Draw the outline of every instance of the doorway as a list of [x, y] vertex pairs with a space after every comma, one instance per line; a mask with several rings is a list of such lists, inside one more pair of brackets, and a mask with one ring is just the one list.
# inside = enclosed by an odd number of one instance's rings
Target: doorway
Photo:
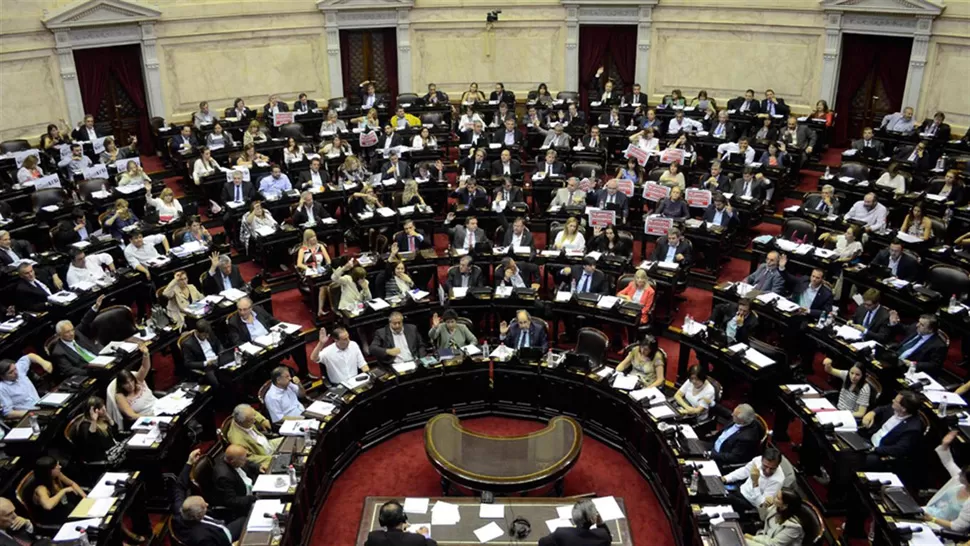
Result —
[[589, 85], [600, 65], [604, 68], [604, 73], [601, 77], [601, 84], [610, 78], [614, 83], [614, 89], [624, 94], [631, 92], [636, 70], [637, 38], [637, 25], [580, 25], [579, 50], [580, 93], [583, 106], [588, 104]]
[[885, 115], [901, 111], [913, 38], [851, 34], [843, 34], [842, 55], [836, 104], [838, 119], [836, 126], [836, 142], [860, 138], [863, 127], [878, 126]]
[[387, 95], [389, 107], [393, 108], [398, 92], [397, 47], [396, 28], [387, 28], [352, 30], [340, 30], [341, 64], [344, 88], [344, 96], [354, 104], [359, 95], [359, 84], [364, 81], [374, 82], [376, 92]]
[[118, 147], [127, 146], [132, 136], [137, 136], [140, 150], [145, 151], [151, 148], [146, 96], [142, 72], [141, 50], [139, 45], [120, 46], [75, 50], [74, 57], [85, 112], [94, 116], [97, 124], [113, 136]]

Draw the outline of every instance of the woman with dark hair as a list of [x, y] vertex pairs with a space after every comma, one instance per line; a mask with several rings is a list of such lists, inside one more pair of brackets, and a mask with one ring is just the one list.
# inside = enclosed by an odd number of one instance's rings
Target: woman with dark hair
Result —
[[716, 108], [716, 102], [714, 99], [710, 99], [706, 90], [700, 90], [695, 98], [691, 100], [691, 105], [696, 107], [697, 111], [706, 111], [711, 107]]
[[56, 124], [48, 124], [46, 133], [40, 137], [40, 149], [47, 150], [55, 146], [66, 144], [65, 140], [61, 134], [60, 130]]
[[554, 102], [554, 98], [548, 90], [546, 83], [540, 83], [537, 88], [535, 100], [537, 104], [542, 104], [546, 106], [550, 106]]
[[828, 374], [843, 380], [837, 404], [838, 410], [851, 411], [857, 419], [861, 419], [865, 414], [871, 402], [871, 389], [866, 380], [867, 372], [864, 366], [860, 363], [856, 363], [848, 370], [840, 370], [832, 368], [832, 359], [826, 358], [823, 362], [824, 369]]
[[[392, 259], [386, 271], [385, 284], [385, 297], [389, 298], [398, 297], [403, 298], [414, 287], [414, 283], [410, 276], [407, 274], [405, 262]], [[392, 255], [396, 254], [396, 245], [392, 250]]]
[[200, 216], [196, 215], [193, 215], [188, 218], [187, 225], [188, 228], [183, 235], [182, 241], [183, 243], [198, 242], [208, 247], [212, 241], [212, 236], [202, 224]]
[[615, 178], [632, 181], [635, 185], [640, 183], [644, 177], [644, 172], [642, 168], [634, 157], [628, 158], [624, 167], [619, 168], [615, 176]]
[[64, 522], [81, 498], [86, 498], [86, 494], [79, 485], [62, 473], [60, 465], [57, 460], [49, 456], [41, 456], [34, 464], [34, 477], [33, 492], [30, 498], [36, 509], [32, 511], [37, 523], [48, 525], [58, 525]]
[[298, 143], [294, 137], [291, 136], [287, 138], [287, 143], [284, 149], [284, 163], [288, 164], [302, 161], [305, 159], [305, 155], [304, 147]]
[[467, 326], [458, 322], [458, 314], [452, 309], [446, 309], [441, 317], [435, 312], [431, 320], [432, 327], [428, 335], [432, 342], [437, 349], [451, 348], [456, 349], [469, 345], [478, 345], [478, 340]]
[[707, 379], [707, 371], [703, 366], [696, 364], [688, 368], [688, 379], [675, 394], [674, 399], [686, 414], [695, 416], [702, 421], [707, 417], [709, 409], [715, 405], [716, 391], [714, 387]]
[[810, 115], [811, 119], [820, 120], [824, 120], [826, 128], [832, 126], [834, 118], [833, 113], [829, 110], [829, 106], [825, 100], [819, 100], [816, 104], [816, 110]]
[[927, 240], [933, 236], [932, 222], [929, 217], [925, 216], [922, 204], [917, 203], [912, 206], [911, 210], [904, 219], [901, 229], [904, 233]]
[[943, 180], [938, 180], [930, 184], [927, 190], [927, 194], [943, 196], [946, 203], [951, 203], [958, 207], [966, 205], [965, 185], [959, 178], [959, 172], [955, 169], [950, 169], [945, 175]]
[[628, 257], [631, 255], [632, 250], [627, 242], [618, 237], [616, 228], [612, 223], [603, 228], [594, 227], [594, 236], [587, 246], [587, 250], [600, 252], [604, 254]]
[[768, 144], [768, 149], [764, 152], [762, 154], [759, 161], [765, 166], [779, 168], [784, 167], [787, 154], [779, 149], [778, 143], [773, 141]]
[[770, 116], [763, 119], [762, 125], [756, 129], [753, 125], [751, 128], [751, 132], [750, 136], [755, 140], [762, 143], [776, 140], [778, 133], [777, 129], [772, 126], [772, 120]]
[[114, 436], [115, 424], [108, 414], [105, 400], [97, 396], [90, 396], [86, 402], [84, 418], [78, 423], [74, 433], [73, 441], [81, 460], [85, 462], [108, 460], [108, 454], [118, 443]]
[[[150, 370], [150, 354], [146, 345], [143, 344], [139, 347], [142, 353], [142, 362], [140, 368], [133, 373], [128, 370], [121, 371], [115, 382], [114, 400], [118, 414], [112, 417], [115, 421], [122, 420], [127, 425], [141, 417], [154, 415], [154, 407], [157, 399], [147, 384], [145, 380]], [[109, 384], [109, 394], [111, 389]]]
[[925, 521], [929, 522], [959, 533], [967, 532], [970, 528], [970, 503], [967, 502], [970, 497], [970, 466], [960, 467], [956, 465], [950, 452], [950, 446], [959, 432], [954, 430], [946, 434], [941, 443], [935, 450], [941, 462], [947, 470], [951, 478], [943, 487], [938, 490], [923, 509]]
[[745, 540], [747, 544], [762, 546], [800, 546], [805, 533], [798, 515], [802, 506], [802, 500], [799, 495], [790, 489], [782, 488], [765, 511], [764, 527], [754, 535], [745, 534]]
[[624, 359], [616, 367], [617, 372], [623, 372], [632, 365], [632, 372], [636, 375], [643, 386], [660, 388], [663, 384], [665, 379], [666, 354], [660, 349], [655, 337], [651, 335], [645, 335], [637, 345], [632, 348]]

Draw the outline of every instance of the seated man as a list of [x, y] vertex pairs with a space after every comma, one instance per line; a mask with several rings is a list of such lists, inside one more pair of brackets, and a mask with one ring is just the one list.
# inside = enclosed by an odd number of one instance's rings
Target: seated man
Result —
[[300, 173], [298, 184], [301, 188], [313, 188], [311, 189], [321, 188], [325, 190], [326, 186], [329, 182], [329, 174], [326, 169], [321, 167], [321, 158], [315, 157], [311, 160], [309, 170]]
[[605, 525], [592, 500], [584, 499], [575, 503], [571, 511], [570, 522], [576, 527], [570, 526], [558, 527], [550, 534], [539, 539], [538, 546], [608, 546], [613, 543], [609, 528]]
[[237, 313], [228, 319], [228, 326], [231, 344], [237, 346], [243, 343], [252, 341], [268, 334], [271, 327], [279, 323], [278, 319], [258, 306], [255, 306], [249, 297], [243, 297], [236, 303]]
[[748, 88], [745, 92], [743, 97], [737, 97], [728, 101], [727, 105], [729, 109], [736, 110], [740, 113], [747, 114], [758, 114], [760, 110], [760, 103], [754, 99], [754, 91]]
[[404, 316], [399, 312], [395, 311], [390, 314], [388, 325], [377, 330], [370, 345], [370, 354], [374, 356], [380, 364], [389, 365], [395, 363], [415, 361], [425, 356], [426, 350], [424, 341], [416, 326], [412, 324], [404, 324]]
[[728, 154], [736, 154], [744, 157], [744, 164], [749, 165], [755, 161], [755, 150], [749, 144], [747, 137], [742, 137], [736, 142], [726, 142], [718, 146], [717, 150], [718, 156], [722, 161], [727, 159]]
[[942, 370], [948, 350], [948, 346], [945, 340], [939, 335], [937, 316], [932, 314], [922, 314], [917, 323], [906, 327], [901, 324], [898, 313], [894, 310], [889, 312], [889, 324], [892, 332], [903, 331], [903, 341], [897, 346], [897, 354], [901, 364], [907, 367], [914, 366], [919, 371], [931, 372]]
[[83, 317], [77, 330], [69, 320], [63, 320], [58, 322], [55, 329], [58, 340], [50, 349], [51, 360], [58, 375], [63, 378], [79, 375], [84, 376], [89, 375], [86, 365], [95, 359], [102, 347], [98, 342], [87, 337], [82, 331], [89, 330], [105, 297], [101, 295]]
[[776, 97], [774, 91], [768, 88], [765, 92], [765, 99], [761, 101], [760, 110], [761, 114], [772, 116], [787, 116], [790, 112], [790, 108], [786, 105], [784, 100]]
[[944, 123], [945, 115], [943, 112], [939, 111], [934, 114], [933, 119], [925, 119], [919, 129], [919, 133], [927, 138], [935, 140], [939, 142], [948, 142], [951, 138], [951, 129], [949, 124]]
[[192, 487], [191, 480], [191, 470], [201, 457], [201, 449], [196, 449], [191, 453], [172, 490], [173, 498], [171, 509], [171, 528], [178, 542], [187, 546], [231, 546], [240, 536], [245, 522], [244, 515], [227, 524], [206, 515], [208, 504], [202, 496], [188, 494]]
[[589, 133], [580, 139], [580, 143], [584, 148], [595, 152], [600, 151], [604, 143], [600, 134], [600, 130], [598, 126], [594, 126], [590, 128]]
[[488, 136], [484, 131], [484, 126], [483, 122], [476, 120], [471, 131], [465, 131], [460, 134], [460, 145], [470, 145], [472, 150], [474, 150], [480, 147], [485, 147], [489, 142]]
[[279, 100], [278, 95], [274, 94], [268, 97], [268, 101], [264, 106], [263, 110], [264, 120], [271, 120], [276, 113], [289, 111], [288, 106], [285, 102]]
[[328, 381], [333, 385], [337, 385], [355, 376], [360, 372], [369, 372], [369, 367], [364, 359], [362, 352], [357, 342], [351, 340], [348, 331], [342, 327], [338, 327], [333, 330], [333, 338], [328, 334], [325, 328], [320, 329], [318, 342], [311, 354], [311, 359], [317, 361], [325, 372]]
[[[72, 211], [70, 219], [61, 220], [56, 230], [53, 235], [53, 242], [56, 249], [63, 251], [67, 250], [72, 244], [83, 241], [88, 241], [91, 235], [86, 225], [87, 219], [84, 211], [77, 207]], [[4, 216], [10, 216], [5, 213]]]
[[727, 200], [721, 193], [715, 193], [712, 198], [712, 202], [705, 210], [703, 217], [704, 221], [715, 226], [728, 227], [732, 224], [737, 222], [737, 217]]
[[[45, 269], [35, 269], [29, 262], [22, 262], [17, 269], [19, 279], [14, 287], [13, 299], [18, 310], [41, 311], [47, 307], [48, 297], [64, 287], [57, 275], [50, 276]], [[43, 277], [42, 281], [39, 277]]]
[[651, 261], [672, 262], [679, 263], [683, 267], [688, 267], [691, 262], [691, 248], [690, 244], [686, 239], [682, 237], [680, 230], [676, 228], [671, 228], [665, 237], [658, 239], [650, 259]]
[[71, 259], [67, 274], [67, 283], [70, 288], [75, 288], [81, 283], [93, 283], [105, 279], [108, 275], [105, 271], [105, 267], [109, 272], [114, 273], [115, 269], [113, 258], [107, 253], [99, 253], [91, 255], [87, 255], [81, 248], [71, 247], [68, 250], [68, 254]]
[[[515, 127], [515, 118], [506, 118], [503, 123], [503, 127], [493, 131], [491, 138], [492, 143], [500, 144], [504, 147], [514, 147], [521, 146], [522, 140], [522, 133]], [[493, 164], [493, 172], [494, 170], [494, 162]]]
[[269, 465], [276, 450], [282, 442], [283, 438], [268, 439], [264, 433], [271, 430], [271, 422], [247, 404], [238, 404], [234, 408], [228, 431], [225, 440], [231, 444], [242, 446], [248, 453], [248, 459], [258, 465]]
[[292, 214], [292, 223], [296, 226], [301, 226], [305, 224], [318, 222], [325, 218], [329, 218], [330, 215], [322, 204], [314, 201], [312, 192], [306, 190], [301, 195], [301, 199], [297, 207]]
[[420, 128], [421, 124], [420, 119], [413, 115], [406, 113], [404, 106], [398, 104], [395, 115], [391, 117], [390, 124], [398, 130], [404, 130], [413, 127]]
[[648, 98], [646, 94], [641, 92], [641, 85], [636, 83], [632, 87], [632, 93], [623, 97], [622, 106], [630, 106], [634, 107], [643, 106], [647, 106]]
[[722, 140], [729, 141], [733, 141], [735, 133], [734, 124], [729, 121], [729, 114], [725, 109], [718, 112], [717, 122], [711, 120], [711, 125], [709, 132], [712, 137]]
[[597, 197], [597, 206], [602, 209], [617, 210], [617, 224], [625, 223], [629, 213], [629, 199], [627, 195], [618, 191], [618, 183], [614, 178], [606, 182], [604, 189], [600, 190]]
[[817, 320], [823, 312], [829, 312], [834, 302], [833, 292], [824, 284], [824, 269], [814, 267], [809, 278], [800, 277], [795, 280], [791, 299], [800, 306], [799, 312], [811, 316], [812, 320]]
[[667, 135], [671, 137], [675, 136], [681, 133], [691, 133], [703, 130], [703, 124], [700, 122], [685, 116], [683, 109], [677, 109], [675, 112], [675, 117], [669, 120], [667, 127]]
[[292, 189], [292, 184], [288, 177], [281, 172], [281, 167], [277, 164], [273, 164], [271, 168], [271, 173], [259, 180], [259, 192], [266, 198], [273, 196], [281, 196]]
[[539, 348], [543, 352], [548, 351], [548, 336], [544, 327], [532, 321], [529, 311], [519, 310], [516, 315], [516, 321], [510, 325], [505, 321], [500, 322], [499, 338], [500, 342], [515, 350], [532, 347]]
[[437, 542], [419, 533], [407, 532], [408, 525], [407, 518], [402, 505], [396, 501], [388, 501], [382, 505], [378, 516], [378, 520], [383, 529], [371, 531], [366, 538], [365, 546], [437, 546]]
[[762, 437], [764, 433], [756, 419], [756, 414], [753, 408], [748, 404], [739, 404], [732, 413], [732, 424], [722, 429], [712, 444], [710, 457], [720, 465], [733, 465], [742, 464], [754, 458], [759, 450]]
[[876, 198], [876, 194], [872, 193], [867, 193], [862, 199], [862, 201], [856, 201], [845, 215], [845, 221], [854, 220], [865, 223], [864, 227], [866, 231], [880, 231], [886, 227], [886, 219], [889, 215], [889, 211]]
[[523, 217], [517, 217], [513, 222], [511, 229], [506, 229], [503, 236], [502, 247], [509, 247], [514, 251], [515, 247], [528, 247], [530, 250], [530, 254], [534, 254], [535, 248], [534, 239], [531, 231], [527, 228]]
[[805, 125], [799, 125], [796, 116], [788, 115], [786, 126], [781, 130], [780, 139], [787, 147], [791, 147], [799, 149], [803, 149], [806, 155], [811, 154], [815, 146], [817, 137], [816, 132]]
[[515, 186], [511, 177], [506, 176], [501, 179], [501, 185], [494, 190], [493, 202], [509, 204], [512, 203], [525, 203], [524, 195], [521, 188]]
[[469, 254], [461, 258], [458, 266], [449, 269], [445, 288], [448, 292], [453, 288], [467, 288], [483, 286], [482, 269], [478, 266], [473, 264], [473, 259]]
[[766, 256], [765, 262], [757, 268], [755, 272], [750, 274], [745, 278], [744, 282], [753, 286], [755, 290], [780, 294], [784, 293], [785, 285], [785, 280], [783, 275], [779, 268], [780, 256], [777, 251], [771, 251]]
[[301, 417], [306, 409], [299, 399], [307, 397], [304, 388], [297, 377], [292, 377], [290, 370], [287, 366], [278, 366], [272, 371], [271, 378], [272, 383], [265, 395], [265, 404], [272, 423], [278, 423], [289, 417], [297, 418]]
[[501, 260], [500, 264], [495, 270], [494, 275], [496, 287], [510, 286], [514, 288], [538, 288], [539, 269], [536, 265], [528, 262], [518, 263], [510, 257], [506, 257]]
[[[459, 178], [459, 190], [462, 186], [462, 182], [466, 176], [475, 179], [488, 175], [491, 166], [486, 162], [487, 152], [486, 148], [480, 148], [475, 150], [470, 156], [461, 162], [461, 175]], [[451, 197], [458, 197], [457, 190]], [[465, 201], [458, 200], [460, 204], [466, 204]]]
[[34, 535], [34, 525], [27, 519], [17, 515], [14, 504], [6, 498], [0, 497], [0, 546], [16, 546], [20, 545], [33, 544], [36, 537]]
[[293, 112], [307, 113], [317, 109], [318, 105], [316, 101], [312, 99], [308, 99], [306, 93], [300, 93], [297, 101], [293, 103]]
[[401, 182], [412, 177], [410, 167], [407, 162], [400, 160], [399, 155], [396, 151], [390, 153], [387, 161], [382, 165], [381, 170], [382, 173], [381, 180], [394, 180]]
[[474, 216], [468, 216], [465, 221], [465, 225], [459, 225], [452, 227], [448, 227], [455, 218], [454, 212], [449, 212], [446, 217], [444, 223], [451, 239], [453, 249], [463, 249], [470, 252], [474, 251], [476, 243], [487, 242], [488, 238], [483, 229], [478, 227], [478, 219]]
[[51, 363], [34, 353], [28, 353], [15, 361], [7, 359], [0, 360], [0, 410], [5, 420], [15, 420], [23, 418], [29, 411], [37, 409], [37, 404], [40, 398], [35, 387], [27, 375], [31, 364], [36, 364], [48, 373], [53, 373], [53, 367]]
[[746, 343], [750, 335], [757, 330], [758, 322], [758, 317], [751, 312], [751, 300], [743, 297], [737, 304], [729, 303], [720, 304], [715, 307], [709, 320], [716, 328], [723, 331], [729, 342], [734, 343]]
[[829, 184], [824, 184], [820, 194], [809, 197], [802, 205], [802, 210], [813, 211], [828, 214], [839, 214], [840, 202], [834, 195], [834, 187]]
[[5, 230], [0, 230], [0, 265], [9, 266], [23, 259], [29, 259], [32, 254], [30, 244], [26, 241], [12, 238], [9, 232]]
[[207, 495], [214, 504], [225, 507], [235, 517], [246, 517], [256, 498], [252, 489], [258, 475], [266, 470], [268, 464], [260, 465], [247, 459], [247, 449], [242, 445], [230, 444], [225, 450], [224, 454], [213, 461], [211, 480], [212, 489]]
[[896, 160], [911, 163], [915, 171], [925, 171], [930, 169], [933, 164], [928, 141], [922, 140], [914, 146], [903, 145], [896, 149]]
[[871, 265], [885, 267], [889, 269], [892, 275], [899, 279], [911, 282], [916, 280], [919, 270], [919, 265], [916, 259], [909, 255], [903, 252], [903, 243], [898, 240], [893, 240], [888, 248], [880, 250], [872, 261]]
[[409, 219], [404, 221], [401, 232], [396, 235], [394, 239], [394, 244], [396, 244], [399, 252], [403, 253], [410, 252], [416, 252], [420, 250], [431, 246], [429, 242], [425, 239], [424, 235], [417, 230], [413, 220]]
[[540, 178], [560, 177], [565, 174], [565, 168], [563, 163], [557, 160], [557, 153], [553, 148], [546, 151], [544, 161], [537, 163], [535, 171], [533, 175], [534, 178]]
[[566, 186], [557, 190], [553, 199], [550, 205], [552, 207], [556, 206], [561, 207], [569, 205], [582, 206], [586, 204], [586, 191], [579, 189], [580, 180], [576, 177], [569, 177], [566, 182]]
[[251, 182], [243, 180], [243, 173], [239, 171], [232, 171], [232, 181], [224, 184], [221, 194], [221, 204], [224, 205], [231, 202], [244, 203], [250, 202], [258, 196], [255, 188]]
[[213, 252], [210, 257], [211, 261], [210, 267], [203, 283], [203, 290], [208, 295], [213, 295], [231, 289], [245, 290], [246, 283], [243, 279], [237, 266], [233, 265], [232, 261], [229, 255], [221, 255], [217, 252]]
[[601, 115], [599, 120], [599, 124], [614, 128], [619, 128], [624, 127], [623, 120], [619, 113], [619, 108], [616, 104], [610, 107], [610, 111]]
[[560, 277], [570, 283], [572, 292], [580, 294], [585, 293], [599, 294], [606, 295], [610, 293], [609, 289], [608, 282], [604, 273], [596, 269], [597, 260], [590, 256], [583, 258], [583, 266], [574, 270], [572, 267], [566, 267], [560, 270]]
[[129, 244], [125, 247], [124, 252], [125, 257], [129, 265], [143, 274], [150, 279], [151, 275], [147, 264], [154, 260], [158, 259], [160, 255], [156, 249], [156, 245], [162, 244], [166, 255], [170, 249], [169, 243], [165, 235], [161, 233], [152, 235], [145, 236], [138, 230], [133, 230], [130, 235]]
[[874, 138], [874, 130], [870, 127], [864, 127], [862, 133], [862, 138], [857, 140], [852, 141], [851, 145], [852, 149], [858, 150], [860, 152], [867, 152], [872, 149], [872, 157], [881, 159], [885, 156], [884, 143]]
[[215, 334], [209, 321], [205, 319], [199, 319], [196, 324], [193, 334], [182, 341], [181, 346], [184, 364], [187, 369], [204, 371], [205, 377], [205, 383], [215, 387], [219, 387], [218, 374], [219, 366], [228, 362], [232, 357], [229, 352], [223, 353], [223, 345]]
[[768, 182], [759, 171], [757, 174], [752, 167], [749, 166], [744, 168], [741, 178], [733, 181], [732, 193], [738, 198], [747, 198], [759, 201], [766, 199], [766, 186]]
[[553, 130], [551, 131], [537, 127], [537, 130], [546, 136], [540, 149], [565, 148], [571, 148], [571, 139], [570, 135], [564, 132], [564, 128], [562, 124], [558, 122], [553, 125]]
[[460, 181], [457, 189], [453, 192], [451, 196], [457, 199], [458, 204], [470, 208], [475, 206], [476, 202], [486, 204], [487, 206], [488, 196], [485, 190], [477, 185], [477, 180], [473, 177]]
[[887, 343], [891, 332], [889, 323], [890, 311], [880, 305], [881, 293], [875, 289], [868, 289], [863, 295], [863, 304], [856, 309], [850, 324], [863, 331], [863, 339], [877, 341], [881, 343]]
[[490, 173], [494, 177], [506, 177], [517, 178], [521, 177], [523, 173], [520, 162], [512, 157], [511, 152], [507, 149], [503, 149], [499, 159], [494, 161], [491, 165]]
[[887, 131], [909, 135], [915, 130], [915, 122], [913, 118], [914, 112], [913, 107], [907, 107], [901, 112], [889, 114], [883, 117], [880, 128]]
[[710, 173], [706, 176], [702, 176], [700, 180], [702, 189], [708, 190], [713, 192], [728, 193], [732, 191], [731, 184], [731, 180], [722, 171], [722, 165], [720, 161], [716, 160], [711, 163]]
[[75, 143], [71, 145], [70, 154], [62, 154], [61, 158], [58, 162], [58, 167], [66, 171], [69, 180], [73, 181], [76, 173], [80, 172], [84, 169], [92, 166], [92, 160], [83, 153], [83, 146], [79, 143]]
[[735, 483], [743, 480], [736, 497], [732, 492], [731, 502], [741, 510], [751, 507], [759, 509], [768, 505], [782, 487], [785, 477], [784, 470], [780, 468], [782, 455], [779, 450], [773, 447], [767, 447], [762, 456], [756, 456], [743, 466], [722, 477], [723, 483]]
[[901, 458], [911, 456], [918, 447], [922, 436], [922, 424], [920, 418], [916, 415], [921, 404], [916, 394], [908, 390], [902, 390], [894, 398], [891, 404], [878, 407], [863, 416], [859, 433], [870, 440], [872, 447], [866, 458], [865, 469], [876, 469], [880, 467], [880, 456], [890, 456]]
[[188, 125], [182, 127], [181, 132], [171, 139], [171, 150], [173, 155], [180, 154], [187, 154], [189, 153], [198, 146], [198, 142], [192, 131], [192, 127]]

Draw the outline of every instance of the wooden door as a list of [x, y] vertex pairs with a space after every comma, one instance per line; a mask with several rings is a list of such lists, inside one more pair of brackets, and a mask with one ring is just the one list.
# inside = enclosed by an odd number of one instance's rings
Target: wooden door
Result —
[[130, 136], [137, 136], [139, 132], [139, 122], [148, 114], [136, 107], [130, 96], [118, 81], [116, 77], [112, 74], [109, 79], [104, 97], [96, 115], [97, 120], [110, 124], [110, 130], [119, 146], [127, 145]]
[[[844, 121], [850, 138], [859, 138], [864, 127], [877, 127], [885, 115], [900, 111], [903, 106], [911, 106], [901, 104], [905, 86], [906, 71], [900, 68], [908, 65], [912, 39], [906, 38], [845, 34], [843, 38], [842, 55], [861, 55], [871, 57], [872, 61], [867, 66], [867, 70], [861, 83], [849, 97], [847, 108], [838, 108], [848, 118]], [[840, 91], [845, 82], [854, 80], [853, 76], [845, 73], [849, 70], [857, 70], [843, 59], [840, 77]]]
[[390, 79], [396, 78], [396, 56], [386, 56], [386, 49], [395, 47], [396, 35], [393, 29], [378, 28], [362, 30], [340, 30], [342, 57], [342, 69], [344, 77], [344, 93], [347, 98], [358, 96], [359, 84], [364, 81], [374, 82], [377, 93], [390, 93], [397, 84]]

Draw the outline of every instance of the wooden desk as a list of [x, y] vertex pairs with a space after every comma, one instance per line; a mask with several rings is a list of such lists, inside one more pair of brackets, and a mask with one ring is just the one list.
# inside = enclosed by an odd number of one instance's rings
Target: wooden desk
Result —
[[[440, 500], [459, 505], [461, 519], [457, 525], [441, 526], [431, 526], [431, 536], [440, 545], [457, 545], [478, 544], [473, 531], [494, 521], [505, 531], [506, 535], [489, 542], [488, 545], [503, 546], [522, 546], [538, 544], [539, 539], [549, 534], [545, 521], [559, 518], [555, 507], [573, 504], [578, 499], [560, 498], [497, 498], [494, 504], [506, 504], [505, 519], [479, 519], [479, 500], [462, 496], [461, 498], [432, 498], [429, 506]], [[369, 532], [381, 529], [378, 519], [381, 504], [391, 500], [404, 501], [390, 497], [367, 497], [364, 504], [356, 544], [358, 546], [364, 546]], [[606, 522], [613, 538], [611, 545], [633, 546], [633, 542], [627, 518]], [[506, 532], [513, 521], [520, 517], [530, 521], [532, 530], [529, 536], [523, 540], [511, 541]], [[409, 515], [410, 525], [431, 522], [430, 506], [428, 512], [422, 515], [414, 514]], [[617, 497], [617, 502], [624, 514], [628, 514], [623, 500]]]

